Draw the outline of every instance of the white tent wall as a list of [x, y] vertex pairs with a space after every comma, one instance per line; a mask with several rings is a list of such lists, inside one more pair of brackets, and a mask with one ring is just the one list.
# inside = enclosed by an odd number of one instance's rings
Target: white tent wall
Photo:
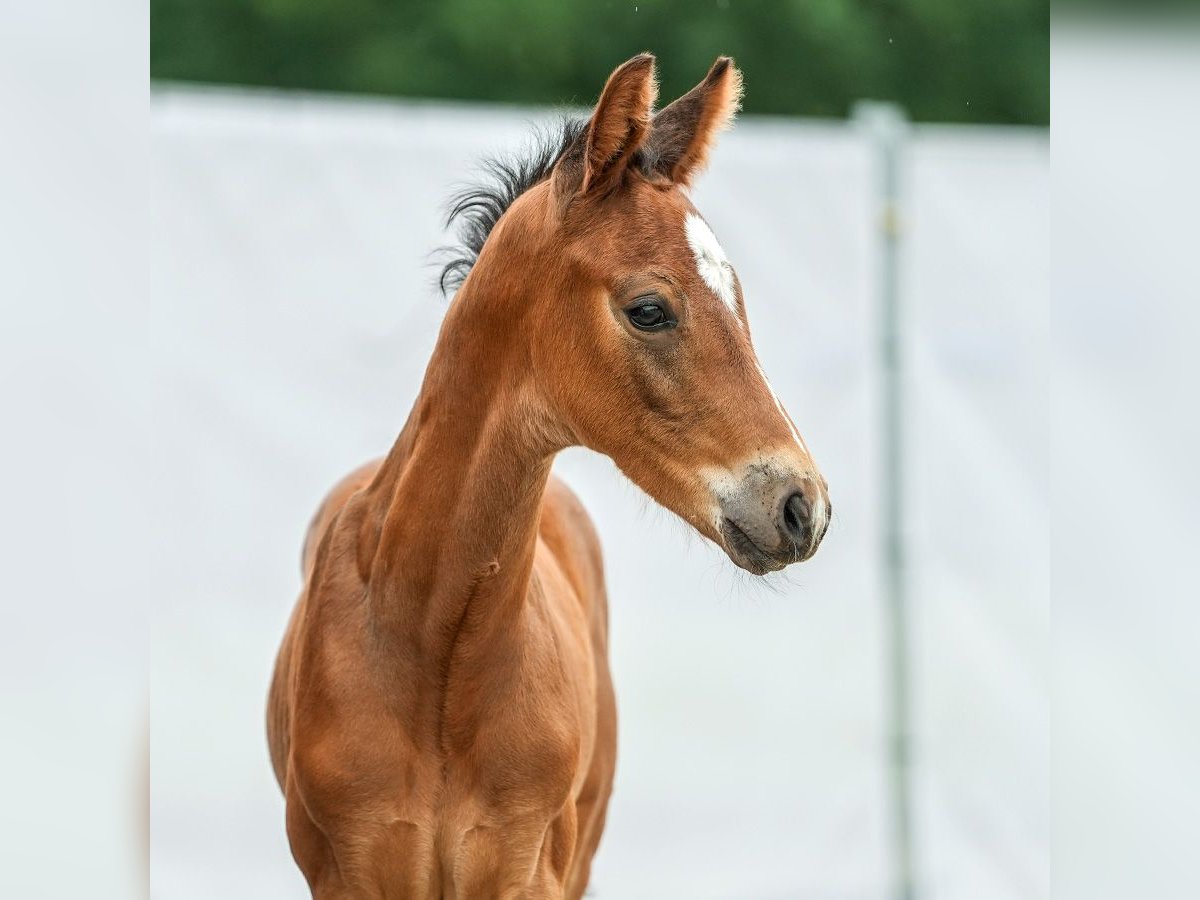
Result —
[[[446, 304], [433, 288], [428, 251], [448, 241], [440, 226], [446, 196], [485, 151], [517, 147], [540, 112], [162, 88], [154, 95], [152, 282], [161, 379], [157, 387], [157, 456], [188, 473], [160, 494], [161, 565], [171, 578], [155, 609], [152, 661], [152, 884], [157, 899], [303, 896], [303, 882], [287, 851], [280, 798], [268, 764], [261, 721], [273, 656], [299, 585], [299, 543], [325, 489], [348, 468], [385, 451], [406, 418]], [[880, 560], [879, 228], [873, 146], [851, 125], [745, 120], [725, 137], [695, 197], [740, 272], [761, 361], [827, 474], [837, 515], [818, 557], [763, 588], [626, 482], [608, 461], [583, 449], [564, 453], [557, 466], [595, 517], [607, 555], [621, 738], [617, 784], [593, 882], [597, 898], [887, 898], [891, 883], [883, 599]], [[917, 875], [922, 898], [1040, 898], [1048, 896], [1047, 568], [1044, 527], [1044, 320], [1048, 288], [1047, 145], [1041, 132], [917, 128], [905, 149], [902, 263], [912, 572]]]

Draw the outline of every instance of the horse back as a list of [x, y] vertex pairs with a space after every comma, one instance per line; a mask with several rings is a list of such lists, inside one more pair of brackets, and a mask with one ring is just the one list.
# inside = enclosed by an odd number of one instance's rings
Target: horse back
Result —
[[538, 536], [556, 560], [571, 584], [591, 623], [596, 650], [602, 653], [607, 649], [608, 617], [602, 558], [600, 543], [591, 519], [583, 505], [567, 485], [555, 476], [550, 477], [542, 502]]

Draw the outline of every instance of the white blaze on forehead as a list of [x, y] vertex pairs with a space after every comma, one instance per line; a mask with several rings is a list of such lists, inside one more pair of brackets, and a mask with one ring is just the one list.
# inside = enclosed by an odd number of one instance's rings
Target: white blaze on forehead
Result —
[[737, 305], [733, 271], [723, 250], [712, 231], [700, 216], [690, 212], [685, 219], [685, 232], [690, 247], [694, 255], [698, 271], [704, 282], [731, 311], [737, 314]]

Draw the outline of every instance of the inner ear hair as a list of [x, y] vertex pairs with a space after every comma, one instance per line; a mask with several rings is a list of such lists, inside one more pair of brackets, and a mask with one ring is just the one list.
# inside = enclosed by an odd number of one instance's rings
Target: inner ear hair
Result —
[[574, 156], [574, 165], [568, 163], [563, 168], [565, 177], [576, 175], [579, 194], [605, 194], [619, 183], [630, 163], [650, 132], [653, 108], [658, 93], [654, 56], [644, 52], [622, 64], [610, 75], [586, 129], [580, 137], [582, 144], [575, 154], [568, 153], [564, 162]]
[[650, 169], [678, 184], [689, 185], [694, 175], [703, 170], [718, 133], [731, 125], [739, 108], [743, 90], [741, 74], [729, 56], [717, 59], [703, 81], [655, 115], [644, 150], [645, 162]]

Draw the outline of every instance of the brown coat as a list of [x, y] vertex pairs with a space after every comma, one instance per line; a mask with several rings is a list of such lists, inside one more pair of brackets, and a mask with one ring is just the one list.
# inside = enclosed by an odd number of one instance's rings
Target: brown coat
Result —
[[544, 174], [498, 216], [446, 317], [415, 408], [387, 458], [355, 471], [333, 490], [311, 526], [304, 553], [304, 587], [281, 646], [269, 700], [268, 731], [272, 762], [286, 799], [288, 840], [315, 898], [493, 899], [581, 897], [602, 831], [615, 768], [616, 714], [607, 656], [607, 608], [599, 544], [587, 514], [567, 488], [549, 475], [554, 455], [580, 443], [611, 456], [636, 483], [755, 573], [775, 569], [813, 554], [829, 522], [827, 490], [797, 432], [763, 377], [751, 346], [740, 285], [683, 190], [736, 107], [741, 78], [727, 59], [718, 60], [703, 83], [653, 117], [654, 59], [642, 54], [614, 71], [590, 120]]

